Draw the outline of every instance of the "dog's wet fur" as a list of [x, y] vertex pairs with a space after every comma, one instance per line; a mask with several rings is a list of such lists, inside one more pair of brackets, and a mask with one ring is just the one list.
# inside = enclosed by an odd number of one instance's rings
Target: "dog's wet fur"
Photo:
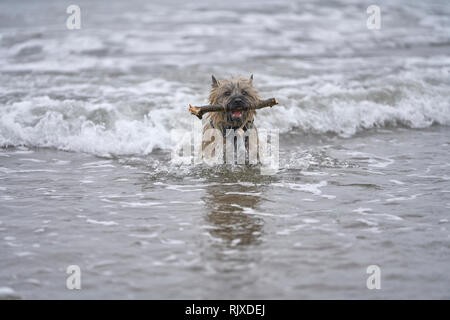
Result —
[[[253, 105], [257, 103], [259, 99], [258, 92], [253, 86], [253, 75], [249, 78], [233, 78], [230, 80], [221, 80], [219, 81], [212, 75], [212, 85], [209, 98], [210, 105], [219, 105], [225, 108], [232, 106], [238, 107], [240, 106], [245, 107]], [[236, 129], [249, 122], [252, 122], [256, 113], [254, 110], [238, 112], [240, 114], [229, 112], [218, 112], [210, 113], [208, 119], [211, 119], [214, 127], [219, 129], [230, 128]]]
[[[212, 84], [209, 97], [209, 103], [212, 105], [219, 105], [224, 107], [224, 110], [228, 110], [231, 107], [243, 107], [243, 109], [257, 104], [260, 99], [257, 91], [253, 85], [253, 75], [248, 78], [239, 77], [237, 78], [234, 77], [229, 80], [218, 80], [212, 75]], [[256, 114], [256, 110], [244, 110], [232, 112], [213, 112], [209, 113], [206, 119], [206, 123], [203, 129], [204, 134], [209, 129], [218, 129], [224, 138], [222, 143], [226, 143], [225, 135], [229, 129], [237, 131], [235, 132], [252, 131], [257, 135], [256, 128], [253, 123]], [[203, 151], [209, 145], [215, 141], [213, 136], [212, 139], [207, 141], [203, 141]], [[248, 139], [246, 139], [246, 150], [248, 150]]]

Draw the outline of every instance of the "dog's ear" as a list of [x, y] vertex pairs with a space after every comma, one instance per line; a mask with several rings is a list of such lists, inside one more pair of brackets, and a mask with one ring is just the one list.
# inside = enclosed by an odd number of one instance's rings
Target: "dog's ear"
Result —
[[252, 73], [249, 79], [250, 86], [251, 85], [253, 85], [253, 75]]
[[219, 87], [219, 83], [215, 77], [214, 76], [213, 74], [212, 76], [212, 87], [215, 88]]

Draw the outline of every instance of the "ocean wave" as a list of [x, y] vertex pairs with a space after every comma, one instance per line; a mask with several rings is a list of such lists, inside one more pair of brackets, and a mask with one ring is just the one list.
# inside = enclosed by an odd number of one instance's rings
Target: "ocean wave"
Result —
[[[0, 146], [19, 146], [48, 147], [77, 152], [85, 152], [103, 156], [124, 155], [147, 155], [157, 148], [171, 150], [183, 132], [189, 132], [194, 119], [186, 110], [189, 103], [206, 104], [211, 72], [222, 79], [231, 75], [255, 75], [255, 84], [263, 98], [276, 97], [280, 102], [279, 106], [258, 111], [256, 122], [257, 127], [280, 129], [280, 133], [315, 134], [329, 134], [347, 137], [375, 128], [390, 127], [424, 128], [434, 125], [450, 125], [450, 71], [448, 15], [450, 8], [445, 2], [431, 5], [417, 3], [406, 6], [401, 2], [382, 1], [383, 13], [382, 30], [373, 31], [366, 29], [366, 7], [358, 2], [298, 3], [287, 1], [268, 2], [263, 6], [256, 6], [254, 1], [233, 1], [228, 5], [201, 1], [173, 9], [170, 4], [147, 3], [143, 6], [117, 2], [111, 7], [82, 2], [91, 13], [80, 31], [67, 31], [64, 24], [56, 27], [40, 20], [36, 26], [34, 17], [57, 13], [51, 3], [43, 1], [24, 21], [5, 20], [6, 29], [0, 29]], [[15, 17], [25, 5], [17, 4], [9, 7], [2, 16]], [[120, 14], [120, 28], [116, 20]]]
[[[0, 146], [18, 146], [51, 147], [63, 150], [90, 153], [103, 156], [118, 155], [143, 155], [151, 153], [155, 148], [171, 149], [175, 144], [173, 132], [188, 132], [195, 120], [187, 111], [187, 103], [199, 98], [192, 95], [179, 94], [175, 101], [180, 101], [179, 105], [168, 105], [163, 108], [155, 106], [148, 108], [110, 103], [94, 103], [87, 101], [51, 98], [47, 96], [34, 97], [26, 101], [15, 102], [0, 108]], [[288, 133], [295, 129], [304, 133], [325, 134], [334, 134], [347, 137], [368, 129], [390, 126], [400, 126], [412, 128], [424, 128], [435, 124], [450, 125], [450, 105], [446, 88], [406, 80], [395, 88], [389, 85], [366, 88], [360, 85], [348, 86], [327, 83], [319, 89], [313, 88], [297, 90], [293, 87], [284, 88], [272, 93], [279, 98], [281, 104], [269, 110], [260, 111], [255, 121], [258, 127], [271, 128], [279, 128], [281, 133]], [[172, 90], [172, 85], [155, 82], [160, 90]], [[303, 93], [303, 97], [298, 97], [299, 92]]]

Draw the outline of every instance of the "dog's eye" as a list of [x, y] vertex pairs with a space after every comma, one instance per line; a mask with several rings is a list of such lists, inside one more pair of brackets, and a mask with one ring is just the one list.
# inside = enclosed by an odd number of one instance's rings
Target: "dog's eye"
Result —
[[245, 95], [243, 96], [247, 95], [247, 92], [246, 91], [242, 91], [242, 95]]
[[229, 91], [227, 91], [223, 94], [226, 96], [230, 96], [231, 94], [231, 92]]

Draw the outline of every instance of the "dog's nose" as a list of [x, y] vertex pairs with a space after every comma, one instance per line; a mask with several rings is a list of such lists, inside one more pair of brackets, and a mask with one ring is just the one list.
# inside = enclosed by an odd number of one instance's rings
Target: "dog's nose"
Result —
[[234, 105], [237, 106], [242, 106], [243, 104], [243, 100], [240, 98], [236, 98], [234, 101]]

